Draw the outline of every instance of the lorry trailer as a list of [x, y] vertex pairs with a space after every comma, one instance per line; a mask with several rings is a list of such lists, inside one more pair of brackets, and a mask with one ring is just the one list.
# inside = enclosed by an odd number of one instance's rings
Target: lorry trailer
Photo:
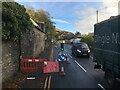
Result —
[[105, 77], [110, 85], [113, 86], [115, 85], [116, 79], [116, 78], [120, 78], [120, 15], [112, 17], [110, 19], [103, 21], [94, 25], [94, 48], [93, 61], [96, 63], [94, 68], [98, 69], [102, 69], [105, 73]]

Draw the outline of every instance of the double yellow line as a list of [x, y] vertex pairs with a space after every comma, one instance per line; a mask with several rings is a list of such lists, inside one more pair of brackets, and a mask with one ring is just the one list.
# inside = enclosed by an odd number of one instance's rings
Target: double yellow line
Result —
[[[50, 90], [51, 80], [51, 75], [50, 75], [46, 77], [44, 85], [44, 90]], [[51, 62], [53, 58], [53, 48], [54, 46], [52, 42], [52, 46], [49, 59], [50, 59]]]
[[44, 90], [50, 90], [51, 80], [51, 75], [47, 77], [46, 77], [44, 85]]

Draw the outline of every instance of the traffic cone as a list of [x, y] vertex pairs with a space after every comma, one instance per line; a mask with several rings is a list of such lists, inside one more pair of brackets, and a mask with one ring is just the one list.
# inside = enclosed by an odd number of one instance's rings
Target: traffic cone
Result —
[[58, 61], [56, 58], [55, 61]]
[[63, 63], [61, 66], [61, 70], [60, 75], [63, 76], [65, 75]]
[[67, 53], [66, 58], [66, 63], [69, 64], [70, 64], [70, 61]]

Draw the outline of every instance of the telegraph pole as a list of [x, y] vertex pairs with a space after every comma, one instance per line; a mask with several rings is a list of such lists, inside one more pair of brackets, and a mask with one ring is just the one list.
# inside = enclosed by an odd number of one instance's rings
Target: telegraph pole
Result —
[[98, 10], [96, 11], [97, 19], [97, 24], [98, 22]]

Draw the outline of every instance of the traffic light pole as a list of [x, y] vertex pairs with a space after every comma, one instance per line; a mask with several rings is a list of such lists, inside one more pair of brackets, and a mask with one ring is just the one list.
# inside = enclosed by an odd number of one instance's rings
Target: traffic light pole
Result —
[[64, 43], [61, 43], [61, 51], [64, 51]]

